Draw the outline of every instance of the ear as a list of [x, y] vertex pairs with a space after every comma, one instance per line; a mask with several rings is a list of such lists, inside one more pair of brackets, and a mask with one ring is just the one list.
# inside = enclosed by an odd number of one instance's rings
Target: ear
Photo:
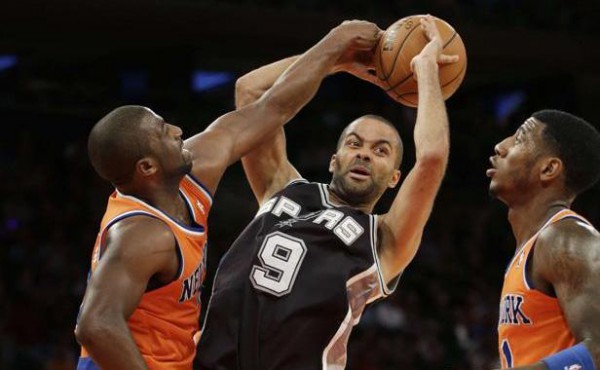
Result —
[[395, 169], [391, 178], [389, 182], [388, 183], [388, 188], [395, 188], [399, 181], [401, 177], [401, 171], [397, 169]]
[[157, 161], [153, 158], [149, 157], [144, 157], [136, 162], [136, 172], [142, 176], [142, 177], [146, 177], [154, 175], [158, 170], [158, 165]]
[[555, 157], [550, 157], [543, 160], [540, 170], [540, 180], [545, 184], [554, 181], [563, 174], [564, 170], [564, 164], [559, 158]]
[[334, 153], [331, 158], [328, 171], [330, 172], [328, 173], [333, 173], [334, 171], [335, 166], [336, 156]]

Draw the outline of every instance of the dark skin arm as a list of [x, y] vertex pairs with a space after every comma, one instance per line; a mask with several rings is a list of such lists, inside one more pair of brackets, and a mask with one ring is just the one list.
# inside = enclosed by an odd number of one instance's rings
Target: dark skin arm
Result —
[[185, 147], [193, 153], [194, 159], [192, 174], [203, 182], [213, 194], [217, 185], [226, 168], [270, 136], [287, 122], [314, 96], [323, 78], [327, 76], [344, 52], [349, 49], [370, 50], [375, 46], [379, 37], [379, 30], [374, 24], [360, 21], [346, 22], [335, 28], [318, 43], [293, 62], [264, 94], [257, 100], [221, 117], [214, 122], [203, 132], [185, 141]]
[[[549, 295], [555, 294], [563, 311], [570, 329], [578, 343], [583, 342], [592, 356], [596, 367], [600, 367], [600, 295], [597, 290], [600, 285], [600, 233], [580, 221], [569, 218], [560, 221], [550, 226], [541, 233], [536, 242], [531, 274], [536, 288]], [[548, 368], [541, 362], [534, 365], [514, 368], [520, 370], [540, 370]]]
[[163, 222], [146, 216], [135, 216], [121, 221], [109, 229], [104, 253], [89, 281], [75, 333], [78, 342], [86, 348], [92, 358], [101, 368], [118, 370], [123, 369], [148, 369], [132, 337], [126, 322], [140, 302], [151, 278], [163, 285], [175, 280], [179, 265], [175, 251], [176, 243], [173, 234]]
[[[260, 206], [275, 193], [282, 189], [289, 181], [302, 177], [294, 166], [289, 162], [286, 151], [286, 140], [283, 128], [275, 130], [263, 144], [257, 147], [243, 157], [242, 162], [247, 178]], [[246, 74], [237, 80], [236, 84], [235, 97], [236, 108], [238, 109], [253, 103], [262, 97], [264, 93], [270, 89], [284, 71], [301, 56], [293, 56], [261, 67]], [[376, 84], [382, 83], [377, 77], [368, 72], [373, 68], [373, 49], [348, 48], [340, 57], [329, 73], [346, 72], [360, 78]], [[381, 37], [380, 30], [377, 39]]]

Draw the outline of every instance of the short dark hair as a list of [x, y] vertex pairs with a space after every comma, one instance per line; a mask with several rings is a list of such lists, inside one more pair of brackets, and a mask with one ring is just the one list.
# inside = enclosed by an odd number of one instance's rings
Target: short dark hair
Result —
[[105, 116], [93, 127], [88, 139], [88, 154], [92, 165], [98, 174], [103, 178], [117, 186], [125, 184], [131, 180], [136, 162], [149, 153], [150, 147], [147, 135], [140, 134], [140, 128], [143, 121], [153, 116], [146, 107], [131, 105], [116, 108]]
[[398, 143], [398, 149], [396, 158], [395, 163], [395, 167], [399, 168], [402, 161], [403, 153], [403, 143], [399, 133], [397, 129], [392, 122], [381, 116], [372, 114], [368, 114], [360, 117], [355, 120], [346, 126], [340, 135], [336, 147], [336, 151], [339, 150], [343, 143], [343, 141], [351, 124], [355, 121], [359, 119], [371, 119], [376, 120], [387, 125], [392, 128], [397, 135]]
[[593, 186], [600, 179], [600, 132], [589, 123], [581, 118], [566, 112], [555, 110], [542, 110], [535, 113], [531, 116], [545, 125], [542, 134], [542, 138], [551, 150], [563, 161], [565, 168], [565, 188], [571, 193], [577, 195]]

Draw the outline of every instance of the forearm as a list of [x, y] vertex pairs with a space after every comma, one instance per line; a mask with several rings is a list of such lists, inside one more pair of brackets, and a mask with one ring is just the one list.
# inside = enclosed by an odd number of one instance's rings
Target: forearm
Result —
[[100, 368], [120, 370], [133, 369], [138, 370], [147, 369], [146, 364], [137, 347], [125, 322], [119, 324], [103, 325], [94, 324], [92, 328], [78, 329], [77, 337], [80, 344], [84, 347], [94, 361]]
[[414, 133], [416, 156], [417, 161], [428, 158], [442, 159], [445, 166], [449, 152], [449, 127], [447, 114], [439, 80], [438, 66], [436, 62], [431, 60], [424, 60], [415, 65], [415, 72], [417, 76], [419, 96], [417, 118]]
[[239, 115], [241, 119], [227, 120], [227, 129], [233, 141], [231, 147], [232, 151], [228, 163], [233, 163], [254, 148], [269, 135], [289, 121], [315, 94], [322, 80], [329, 72], [344, 49], [343, 44], [330, 34], [292, 63], [276, 81], [272, 87], [255, 102], [240, 109], [233, 114]]
[[269, 105], [280, 115], [280, 119], [286, 122], [294, 116], [315, 94], [322, 81], [332, 70], [337, 61], [345, 49], [345, 45], [332, 32], [310, 49], [290, 65], [269, 90], [262, 96], [260, 100]]
[[236, 83], [235, 90], [235, 99], [236, 109], [238, 109], [254, 102], [260, 98], [266, 91], [272, 87], [275, 82], [291, 64], [295, 62], [300, 56], [292, 56], [261, 67], [250, 72], [239, 78]]

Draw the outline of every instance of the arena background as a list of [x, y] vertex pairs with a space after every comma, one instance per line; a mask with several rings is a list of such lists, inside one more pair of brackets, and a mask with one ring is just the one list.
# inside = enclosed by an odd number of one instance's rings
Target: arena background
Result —
[[[488, 198], [485, 172], [494, 144], [510, 133], [534, 110], [550, 107], [572, 111], [598, 126], [600, 89], [600, 6], [598, 1], [453, 0], [355, 1], [232, 0], [228, 1], [161, 0], [4, 1], [0, 6], [0, 369], [74, 369], [78, 349], [72, 333], [86, 281], [92, 245], [111, 188], [95, 175], [86, 156], [86, 137], [93, 123], [118, 104], [146, 104], [171, 122], [181, 125], [187, 136], [203, 129], [218, 116], [232, 109], [234, 80], [245, 72], [276, 59], [304, 51], [343, 19], [369, 19], [384, 28], [402, 16], [427, 12], [445, 18], [461, 33], [469, 55], [467, 75], [461, 89], [447, 103], [451, 124], [451, 156], [448, 171], [416, 260], [406, 271], [394, 296], [368, 309], [351, 337], [348, 370], [414, 369], [488, 369], [496, 366], [496, 318], [503, 271], [515, 247], [504, 205]], [[352, 119], [367, 113], [380, 114], [397, 124], [406, 144], [406, 156], [402, 168], [405, 175], [414, 162], [412, 139], [415, 111], [394, 103], [380, 90], [350, 76], [336, 75], [325, 80], [317, 96], [287, 127], [290, 159], [312, 181], [328, 181], [327, 164], [341, 129]], [[206, 301], [218, 259], [257, 210], [239, 164], [228, 170], [219, 188], [210, 220], [209, 274], [203, 293]], [[600, 216], [598, 185], [580, 198], [574, 207], [599, 226]], [[386, 210], [395, 192], [388, 192], [377, 209]]]

